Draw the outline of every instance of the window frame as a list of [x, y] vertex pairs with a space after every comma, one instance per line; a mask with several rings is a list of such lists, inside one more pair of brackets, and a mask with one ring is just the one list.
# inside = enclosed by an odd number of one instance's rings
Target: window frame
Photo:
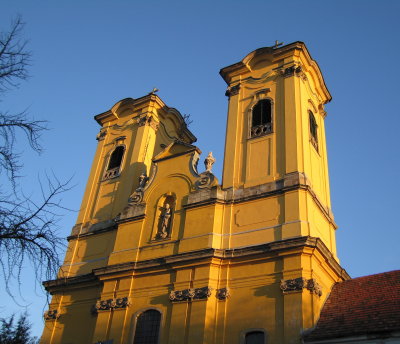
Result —
[[[121, 173], [123, 165], [125, 161], [126, 146], [122, 143], [119, 143], [115, 145], [115, 147], [108, 154], [108, 156], [105, 169], [102, 177], [102, 181], [113, 179], [119, 177]], [[109, 167], [111, 160], [111, 158], [113, 154], [119, 147], [123, 147], [123, 151], [120, 165], [114, 168], [110, 169]]]
[[[254, 99], [252, 104], [249, 109], [248, 124], [248, 139], [255, 139], [275, 133], [274, 132], [274, 100], [270, 97], [258, 97], [257, 95], [256, 99]], [[256, 106], [261, 102], [266, 100], [269, 101], [271, 110], [271, 114], [270, 129], [268, 132], [258, 135], [252, 135], [253, 125], [253, 111]]]
[[[309, 136], [309, 140], [312, 145], [318, 153], [319, 153], [318, 126], [317, 121], [315, 117], [315, 115], [313, 111], [309, 109], [308, 112], [308, 118]], [[315, 137], [312, 128], [312, 123], [315, 127]]]
[[152, 310], [157, 311], [160, 315], [160, 324], [159, 328], [157, 344], [160, 344], [161, 342], [162, 330], [163, 326], [164, 316], [163, 311], [159, 309], [154, 307], [149, 307], [138, 310], [132, 317], [132, 329], [130, 337], [129, 343], [134, 344], [135, 337], [137, 326], [137, 321], [140, 315], [148, 311]]
[[240, 339], [240, 344], [246, 344], [246, 335], [253, 332], [260, 332], [264, 333], [264, 344], [267, 344], [268, 342], [268, 335], [267, 331], [263, 328], [250, 328], [241, 332]]

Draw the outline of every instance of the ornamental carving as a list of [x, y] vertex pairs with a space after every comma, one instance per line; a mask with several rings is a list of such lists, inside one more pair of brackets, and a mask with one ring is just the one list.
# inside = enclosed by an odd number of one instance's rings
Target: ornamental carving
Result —
[[230, 292], [228, 288], [220, 288], [222, 289], [217, 289], [216, 294], [217, 299], [220, 300], [226, 300], [229, 296], [230, 298]]
[[211, 151], [205, 159], [204, 163], [206, 170], [206, 171], [201, 173], [198, 179], [195, 183], [196, 188], [199, 189], [210, 188], [214, 185], [215, 177], [212, 172], [212, 167], [216, 160], [213, 156]]
[[208, 299], [212, 292], [212, 288], [208, 287], [196, 288], [192, 288], [179, 291], [171, 291], [169, 295], [169, 298], [171, 302], [191, 301], [194, 300], [203, 300]]
[[148, 175], [144, 172], [139, 176], [138, 181], [139, 183], [137, 188], [135, 189], [134, 193], [132, 193], [128, 200], [128, 203], [131, 204], [137, 204], [141, 202], [143, 198], [144, 190], [145, 186], [149, 179], [147, 176]]
[[127, 308], [130, 304], [128, 297], [124, 297], [122, 298], [118, 298], [103, 300], [98, 300], [95, 305], [94, 304], [93, 311], [94, 313], [98, 313], [100, 311], [109, 311], [115, 309], [120, 309]]
[[323, 295], [322, 294], [322, 290], [321, 286], [317, 283], [315, 279], [311, 279], [307, 280], [306, 278], [298, 278], [294, 279], [286, 280], [281, 280], [280, 288], [284, 293], [295, 292], [303, 291], [303, 289], [306, 289], [315, 294], [319, 296]]
[[278, 73], [284, 77], [290, 77], [295, 76], [300, 77], [304, 80], [307, 80], [307, 78], [301, 66], [297, 65], [293, 65], [291, 66], [286, 68], [282, 68], [278, 70]]
[[322, 297], [322, 287], [317, 283], [315, 279], [309, 279], [307, 282], [307, 289], [311, 291], [313, 293], [320, 297], [321, 295]]
[[96, 140], [100, 141], [104, 140], [105, 137], [107, 133], [107, 129], [102, 128], [96, 136]]
[[60, 315], [57, 310], [49, 310], [45, 312], [43, 316], [46, 322], [47, 321], [56, 320], [58, 319]]
[[225, 93], [226, 96], [230, 97], [238, 94], [240, 89], [240, 84], [236, 84], [238, 85], [230, 86], [228, 87]]
[[152, 116], [145, 115], [140, 117], [137, 120], [138, 125], [141, 126], [148, 125], [154, 129], [156, 132], [158, 129], [159, 125], [154, 119]]
[[206, 170], [206, 172], [212, 172], [212, 166], [215, 162], [217, 160], [213, 157], [212, 152], [209, 152], [209, 153], [206, 158], [205, 157], [204, 163]]
[[195, 183], [196, 188], [199, 189], [211, 188], [214, 184], [215, 176], [210, 172], [206, 171], [206, 172], [201, 173], [199, 178], [198, 179]]

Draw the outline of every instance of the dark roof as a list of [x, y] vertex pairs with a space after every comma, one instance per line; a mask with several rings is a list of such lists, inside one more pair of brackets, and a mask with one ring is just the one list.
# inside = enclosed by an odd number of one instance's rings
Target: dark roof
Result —
[[345, 337], [367, 334], [375, 334], [400, 330], [400, 270], [394, 271], [356, 278], [341, 282], [334, 285], [329, 296], [322, 309], [319, 319], [315, 328], [303, 335], [305, 342], [322, 339]]

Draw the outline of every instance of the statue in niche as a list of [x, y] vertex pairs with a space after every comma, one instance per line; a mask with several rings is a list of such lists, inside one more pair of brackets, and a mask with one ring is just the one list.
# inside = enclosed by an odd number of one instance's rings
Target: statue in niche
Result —
[[166, 203], [160, 215], [159, 220], [159, 228], [156, 237], [158, 239], [164, 239], [168, 237], [169, 236], [171, 221], [171, 217], [172, 213], [171, 211], [171, 207], [169, 203]]
[[206, 173], [207, 172], [211, 173], [212, 166], [215, 162], [216, 161], [212, 154], [212, 152], [209, 152], [208, 156], [205, 158], [204, 163], [206, 169]]

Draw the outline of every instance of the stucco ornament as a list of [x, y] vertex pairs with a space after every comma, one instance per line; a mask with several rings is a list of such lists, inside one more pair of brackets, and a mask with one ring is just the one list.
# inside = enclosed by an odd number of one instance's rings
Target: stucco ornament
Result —
[[43, 316], [46, 321], [57, 320], [60, 316], [60, 315], [57, 310], [49, 310], [45, 312]]
[[213, 173], [212, 172], [212, 167], [216, 160], [213, 156], [211, 151], [208, 155], [205, 159], [204, 164], [206, 169], [207, 170], [201, 173], [200, 173], [199, 177], [195, 183], [196, 188], [199, 189], [210, 188], [216, 184], [216, 179]]
[[193, 288], [177, 291], [171, 291], [169, 295], [169, 298], [171, 302], [189, 301], [196, 300], [204, 300], [211, 296], [213, 288], [206, 286], [206, 287], [198, 288]]
[[206, 170], [206, 172], [212, 172], [212, 166], [215, 162], [217, 160], [213, 157], [212, 152], [209, 152], [208, 156], [205, 158], [204, 163]]
[[93, 313], [97, 313], [100, 311], [109, 311], [115, 309], [121, 309], [130, 306], [130, 302], [128, 297], [123, 297], [121, 298], [116, 298], [104, 300], [98, 300], [94, 306], [93, 307]]
[[129, 204], [137, 204], [141, 202], [143, 198], [144, 193], [144, 189], [149, 179], [146, 173], [144, 172], [139, 176], [138, 181], [138, 186], [135, 190], [131, 195], [128, 200]]
[[216, 296], [218, 300], [226, 300], [229, 296], [230, 298], [230, 292], [228, 288], [219, 288], [221, 289], [217, 289]]
[[103, 128], [101, 128], [99, 132], [96, 136], [96, 140], [100, 141], [104, 140], [104, 139], [107, 134], [107, 129]]
[[281, 289], [284, 293], [295, 292], [303, 291], [303, 289], [306, 289], [315, 294], [318, 296], [322, 296], [322, 290], [321, 286], [317, 283], [315, 279], [308, 279], [304, 278], [299, 278], [287, 280], [281, 280], [280, 287]]

